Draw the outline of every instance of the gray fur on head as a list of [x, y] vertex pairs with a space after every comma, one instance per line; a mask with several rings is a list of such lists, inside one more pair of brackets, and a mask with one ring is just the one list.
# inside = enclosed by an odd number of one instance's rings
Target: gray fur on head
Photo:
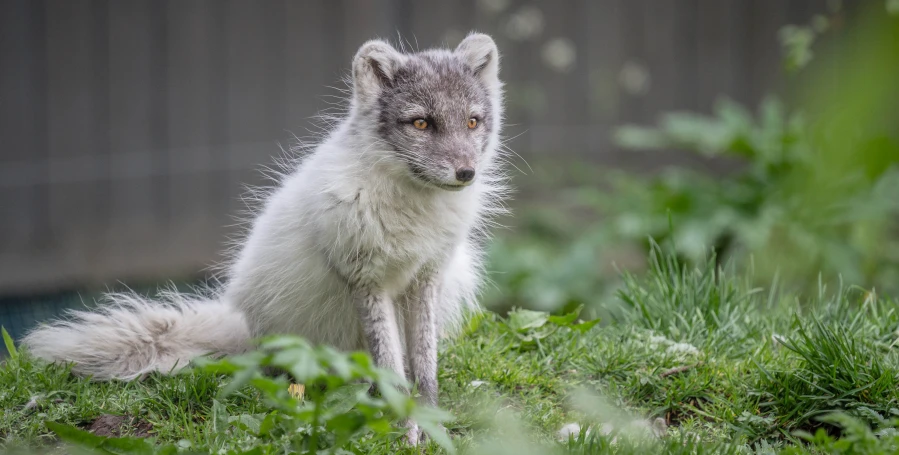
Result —
[[[458, 190], [472, 182], [457, 180], [457, 170], [468, 168], [478, 176], [490, 165], [502, 114], [499, 101], [501, 86], [498, 76], [498, 51], [492, 38], [483, 34], [471, 34], [453, 51], [441, 49], [408, 54], [401, 53], [384, 41], [376, 40], [365, 43], [356, 54], [353, 65], [354, 110], [361, 123], [377, 124], [376, 135], [395, 153], [387, 159], [399, 160], [406, 166], [411, 177], [423, 184], [449, 190]], [[415, 128], [414, 123], [418, 119], [426, 121], [427, 127], [423, 129]], [[469, 122], [472, 118], [476, 126], [470, 127]]]

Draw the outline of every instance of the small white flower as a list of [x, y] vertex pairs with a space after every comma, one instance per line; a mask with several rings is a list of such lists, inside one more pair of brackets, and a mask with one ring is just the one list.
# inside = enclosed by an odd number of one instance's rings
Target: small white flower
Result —
[[675, 354], [698, 355], [699, 351], [696, 347], [691, 344], [687, 343], [675, 343], [668, 347], [666, 351], [667, 354]]
[[631, 422], [630, 426], [633, 431], [644, 436], [654, 436], [657, 438], [663, 437], [667, 432], [667, 425], [664, 419], [660, 418], [657, 418], [652, 421], [644, 419], [639, 419]]
[[582, 427], [577, 423], [568, 423], [561, 428], [558, 432], [558, 437], [563, 440], [567, 440], [572, 436], [576, 438], [580, 433]]
[[663, 336], [658, 336], [652, 335], [654, 336], [650, 336], [649, 340], [650, 344], [655, 345], [661, 344], [668, 345], [672, 344], [673, 342], [665, 337]]
[[787, 339], [783, 336], [775, 333], [771, 335], [772, 341], [775, 345], [783, 345], [786, 340]]

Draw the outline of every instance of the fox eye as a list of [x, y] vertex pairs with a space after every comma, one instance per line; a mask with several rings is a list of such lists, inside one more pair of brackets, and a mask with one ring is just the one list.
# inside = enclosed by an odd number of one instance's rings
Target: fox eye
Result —
[[428, 122], [424, 119], [417, 119], [412, 122], [412, 123], [414, 127], [420, 130], [424, 130], [425, 129], [429, 126]]
[[469, 129], [473, 129], [477, 127], [478, 123], [478, 119], [473, 117], [469, 119], [467, 125]]

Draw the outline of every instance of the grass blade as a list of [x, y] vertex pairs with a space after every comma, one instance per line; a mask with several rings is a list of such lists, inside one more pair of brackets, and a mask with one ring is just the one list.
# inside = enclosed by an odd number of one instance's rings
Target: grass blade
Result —
[[2, 332], [2, 337], [8, 353], [11, 359], [18, 359], [18, 352], [16, 348], [12, 338], [4, 327], [0, 326], [0, 332]]

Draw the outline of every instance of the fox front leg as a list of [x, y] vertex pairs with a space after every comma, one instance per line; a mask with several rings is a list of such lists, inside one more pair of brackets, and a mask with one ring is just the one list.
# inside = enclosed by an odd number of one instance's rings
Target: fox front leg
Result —
[[[406, 348], [409, 361], [409, 373], [408, 378], [411, 384], [417, 384], [420, 395], [419, 403], [436, 408], [438, 403], [437, 356], [438, 333], [436, 313], [440, 295], [439, 281], [435, 275], [421, 279], [406, 292], [404, 306], [406, 310], [405, 324]], [[414, 444], [426, 437], [412, 424], [407, 435], [407, 440]]]
[[[357, 299], [357, 309], [368, 349], [376, 366], [394, 371], [400, 378], [406, 376], [395, 308], [392, 301], [381, 293], [365, 291], [361, 293]], [[402, 423], [407, 429], [406, 440], [409, 445], [416, 446], [419, 441], [420, 430], [413, 420], [409, 419]]]
[[379, 291], [365, 290], [357, 295], [356, 305], [362, 328], [365, 341], [369, 352], [376, 366], [393, 371], [400, 377], [405, 377], [405, 368], [397, 321], [397, 317], [393, 302]]
[[439, 288], [437, 276], [429, 276], [411, 288], [406, 296], [408, 314], [405, 320], [406, 347], [408, 352], [410, 369], [409, 376], [410, 382], [418, 385], [418, 389], [421, 396], [421, 403], [435, 408], [438, 404], [437, 355], [438, 333], [436, 317], [436, 309], [439, 298]]

